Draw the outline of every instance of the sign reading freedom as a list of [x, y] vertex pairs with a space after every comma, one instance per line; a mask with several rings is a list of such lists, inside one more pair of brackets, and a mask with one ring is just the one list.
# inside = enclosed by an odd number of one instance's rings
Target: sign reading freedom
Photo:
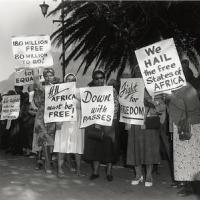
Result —
[[[17, 86], [21, 86], [26, 85], [33, 84], [33, 70], [31, 69], [16, 69], [15, 76], [15, 85]], [[40, 82], [43, 82], [44, 81], [43, 72], [43, 68], [38, 68], [38, 73]]]
[[76, 121], [77, 119], [76, 104], [75, 97], [76, 87], [75, 82], [69, 82], [71, 83], [66, 83], [51, 85], [45, 86], [45, 106], [44, 119], [45, 123], [53, 122], [72, 121]]
[[153, 96], [163, 93], [168, 93], [172, 91], [180, 88], [186, 85], [186, 81], [182, 69], [181, 63], [175, 46], [173, 38], [169, 38], [171, 39], [164, 40], [153, 44], [135, 51], [137, 59], [143, 78], [146, 87], [150, 95]]
[[12, 47], [14, 59], [21, 65], [19, 66], [28, 67], [45, 67], [52, 66], [53, 64], [53, 59], [50, 53], [51, 47], [50, 37], [47, 35], [43, 35], [39, 36], [26, 36], [12, 37]]
[[20, 107], [20, 95], [10, 95], [8, 96], [3, 96], [2, 105], [1, 120], [4, 120], [9, 119], [7, 120], [17, 119], [19, 115]]
[[142, 79], [143, 78], [130, 78], [126, 79], [121, 79], [120, 89], [119, 93], [120, 111], [120, 122], [129, 123], [127, 124], [143, 125], [144, 123], [144, 115], [145, 111], [144, 104], [144, 83]]
[[114, 113], [114, 106], [113, 91], [113, 87], [111, 86], [102, 86], [100, 87], [94, 87], [80, 88], [81, 104], [82, 115], [81, 120], [81, 128], [89, 126], [93, 124], [97, 124], [107, 126], [111, 126], [112, 124], [113, 117]]

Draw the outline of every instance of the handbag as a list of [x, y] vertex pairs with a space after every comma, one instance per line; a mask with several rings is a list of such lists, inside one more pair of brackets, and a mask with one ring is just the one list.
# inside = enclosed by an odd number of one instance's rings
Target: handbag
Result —
[[190, 140], [191, 136], [192, 136], [191, 131], [191, 124], [189, 123], [187, 111], [187, 107], [185, 101], [183, 100], [185, 107], [185, 118], [179, 121], [178, 126], [178, 130], [179, 138], [181, 141]]
[[95, 125], [91, 125], [93, 126], [88, 127], [86, 133], [87, 137], [94, 140], [101, 141], [103, 140], [104, 133], [102, 129], [100, 128], [95, 128]]
[[[160, 129], [160, 117], [158, 116], [148, 116], [150, 117], [146, 117], [145, 122], [145, 129]], [[149, 111], [151, 109], [149, 108], [147, 113], [147, 115]]]
[[146, 117], [145, 124], [146, 129], [160, 129], [160, 120], [159, 116], [148, 116], [150, 117]]

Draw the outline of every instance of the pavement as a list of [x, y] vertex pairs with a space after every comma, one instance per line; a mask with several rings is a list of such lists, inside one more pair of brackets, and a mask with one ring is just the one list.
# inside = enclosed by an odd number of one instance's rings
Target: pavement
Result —
[[195, 186], [196, 194], [185, 197], [181, 197], [177, 195], [177, 189], [170, 187], [171, 181], [167, 161], [163, 161], [158, 167], [158, 174], [154, 174], [154, 186], [149, 188], [144, 187], [144, 182], [134, 187], [130, 183], [135, 174], [131, 168], [126, 168], [118, 164], [114, 167], [113, 172], [114, 178], [113, 182], [108, 182], [105, 178], [105, 170], [102, 165], [99, 178], [93, 181], [89, 181], [90, 171], [90, 165], [82, 160], [82, 173], [86, 175], [78, 177], [76, 174], [65, 167], [65, 176], [61, 178], [56, 176], [56, 169], [54, 169], [54, 175], [46, 175], [43, 170], [38, 171], [34, 170], [35, 164], [35, 159], [22, 156], [13, 156], [0, 151], [0, 200], [88, 200], [92, 199], [97, 200], [159, 200], [200, 200], [200, 196], [197, 194], [200, 189], [198, 182]]

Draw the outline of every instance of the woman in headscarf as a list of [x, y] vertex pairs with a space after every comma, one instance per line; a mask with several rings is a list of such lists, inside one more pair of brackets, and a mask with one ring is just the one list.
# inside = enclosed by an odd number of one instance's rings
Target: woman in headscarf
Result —
[[[76, 105], [77, 119], [77, 121], [66, 121], [61, 123], [57, 123], [57, 127], [54, 146], [54, 152], [58, 152], [58, 175], [61, 176], [64, 174], [62, 167], [64, 159], [64, 154], [66, 153], [68, 157], [68, 161], [70, 162], [70, 154], [75, 154], [76, 168], [76, 172], [79, 177], [80, 175], [81, 155], [83, 154], [84, 146], [84, 129], [80, 129], [81, 116], [81, 107], [79, 94], [79, 90], [77, 88], [74, 100]], [[64, 77], [64, 82], [76, 82], [76, 77], [74, 74], [70, 73]]]
[[41, 154], [42, 150], [44, 151], [45, 159], [45, 169], [46, 173], [52, 173], [51, 167], [50, 164], [50, 159], [51, 153], [53, 149], [55, 132], [56, 128], [56, 124], [54, 123], [45, 123], [44, 120], [44, 115], [45, 95], [45, 85], [55, 84], [59, 82], [58, 78], [55, 77], [55, 73], [53, 68], [45, 68], [43, 72], [44, 80], [44, 85], [41, 84], [39, 80], [38, 70], [34, 70], [34, 95], [33, 99], [36, 106], [37, 106], [38, 110], [36, 114], [34, 127], [33, 146], [33, 152], [38, 152], [38, 156], [37, 165], [36, 169], [40, 169], [42, 164], [41, 158]]

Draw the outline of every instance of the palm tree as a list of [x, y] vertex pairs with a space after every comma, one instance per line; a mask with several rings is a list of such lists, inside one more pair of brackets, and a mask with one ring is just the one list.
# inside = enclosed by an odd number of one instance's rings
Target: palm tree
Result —
[[[83, 75], [85, 74], [92, 63], [95, 63], [95, 68], [101, 68], [105, 70], [108, 79], [111, 73], [117, 71], [119, 78], [127, 65], [129, 66], [134, 76], [140, 76], [134, 51], [139, 48], [143, 47], [166, 38], [173, 37], [180, 56], [185, 53], [199, 70], [199, 62], [197, 58], [200, 51], [200, 2], [186, 2], [164, 1], [162, 2], [120, 1], [65, 1], [52, 11], [48, 15], [55, 15], [63, 6], [65, 15], [64, 31], [65, 39], [65, 50], [73, 43], [73, 48], [66, 60], [66, 67], [71, 60], [76, 60], [82, 56], [82, 62], [77, 70], [84, 67]], [[62, 27], [59, 27], [51, 36], [54, 44], [60, 47], [62, 39]]]

